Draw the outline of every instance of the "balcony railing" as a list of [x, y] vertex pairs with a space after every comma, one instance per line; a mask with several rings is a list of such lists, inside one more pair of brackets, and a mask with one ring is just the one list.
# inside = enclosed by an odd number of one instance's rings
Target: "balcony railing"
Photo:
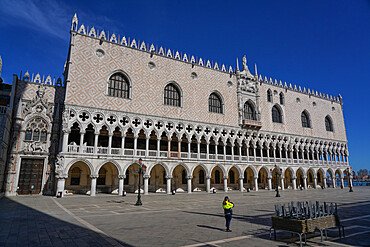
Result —
[[243, 125], [243, 126], [247, 127], [256, 128], [261, 128], [262, 126], [262, 122], [253, 120], [248, 120], [244, 119], [242, 123]]
[[[165, 158], [178, 159], [198, 159], [207, 160], [207, 155], [209, 160], [240, 161], [264, 163], [302, 164], [323, 165], [348, 165], [348, 162], [342, 161], [311, 160], [307, 160], [287, 158], [272, 158], [256, 156], [257, 157], [240, 155], [218, 154], [196, 153], [191, 153], [189, 158], [189, 152], [165, 151], [159, 151], [159, 155], [157, 150], [141, 150], [143, 149], [136, 150], [136, 155], [134, 149], [126, 149], [122, 150], [122, 148], [110, 148], [110, 154], [108, 147], [97, 147], [95, 152], [95, 147], [91, 146], [83, 146], [81, 153], [86, 154], [111, 155], [122, 156], [120, 155], [129, 156], [133, 156], [135, 155], [141, 157]], [[67, 153], [80, 153], [81, 147], [75, 144], [73, 145], [67, 145]]]

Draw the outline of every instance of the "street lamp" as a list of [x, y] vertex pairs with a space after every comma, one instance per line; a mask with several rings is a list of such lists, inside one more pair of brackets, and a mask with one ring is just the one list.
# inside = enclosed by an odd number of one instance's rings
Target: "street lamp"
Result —
[[139, 162], [139, 168], [136, 170], [134, 170], [134, 168], [133, 164], [129, 166], [129, 170], [130, 169], [132, 174], [139, 174], [138, 192], [137, 202], [136, 202], [135, 206], [140, 206], [142, 205], [141, 198], [141, 175], [146, 171], [146, 167], [143, 163], [142, 165], [142, 160], [140, 157]]
[[348, 181], [350, 189], [349, 192], [353, 192], [351, 180], [352, 172], [351, 173], [350, 168], [347, 168]]
[[[275, 174], [274, 172], [275, 178], [275, 182], [276, 186], [275, 184], [276, 189], [275, 187], [276, 193], [276, 197], [280, 197], [278, 186], [278, 174], [280, 177], [282, 173], [282, 169], [281, 168], [278, 172], [277, 167], [275, 164]], [[271, 174], [272, 173], [272, 169], [270, 169]]]

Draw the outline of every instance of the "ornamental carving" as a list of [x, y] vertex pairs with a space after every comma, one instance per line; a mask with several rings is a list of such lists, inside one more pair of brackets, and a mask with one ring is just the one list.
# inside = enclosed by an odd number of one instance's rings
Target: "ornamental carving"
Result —
[[38, 89], [36, 96], [29, 102], [24, 105], [23, 112], [23, 116], [25, 117], [32, 113], [42, 114], [42, 113], [46, 115], [51, 119], [52, 119], [53, 113], [53, 107], [52, 105], [48, 103], [47, 99], [44, 98], [45, 90], [45, 85], [43, 84], [39, 84]]
[[59, 154], [58, 154], [56, 158], [55, 169], [55, 173], [60, 176], [62, 176], [64, 173], [64, 156], [63, 156]]

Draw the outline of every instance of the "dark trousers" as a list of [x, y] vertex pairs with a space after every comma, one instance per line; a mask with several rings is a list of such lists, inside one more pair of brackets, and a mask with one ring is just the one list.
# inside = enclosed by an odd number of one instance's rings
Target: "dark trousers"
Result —
[[225, 215], [226, 223], [226, 228], [229, 229], [231, 220], [232, 219], [232, 215], [231, 214], [227, 214]]

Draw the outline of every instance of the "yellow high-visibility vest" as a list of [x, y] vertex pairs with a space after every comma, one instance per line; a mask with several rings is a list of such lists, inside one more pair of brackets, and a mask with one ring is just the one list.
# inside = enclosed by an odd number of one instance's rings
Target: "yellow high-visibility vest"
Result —
[[226, 204], [222, 204], [223, 209], [229, 209], [233, 207], [234, 205], [230, 202], [226, 201]]

